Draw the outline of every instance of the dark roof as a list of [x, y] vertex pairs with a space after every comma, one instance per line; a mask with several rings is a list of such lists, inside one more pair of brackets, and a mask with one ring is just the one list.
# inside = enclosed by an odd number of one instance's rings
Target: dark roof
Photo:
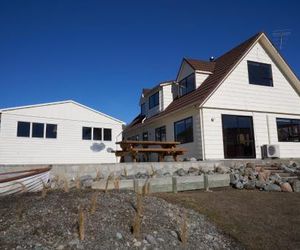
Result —
[[[174, 100], [165, 110], [158, 114], [145, 120], [145, 124], [157, 118], [168, 114], [179, 109], [186, 107], [193, 104], [202, 104], [205, 100], [215, 89], [219, 84], [232, 69], [236, 64], [244, 55], [253, 44], [259, 37], [263, 33], [258, 33], [231, 50], [221, 56], [214, 61], [214, 70], [213, 74], [209, 75], [203, 83], [194, 91], [186, 95]], [[203, 66], [208, 67], [213, 67], [209, 66], [211, 62], [200, 61], [192, 60], [192, 67], [199, 67], [203, 71]], [[130, 125], [125, 128], [128, 129], [137, 126], [138, 124], [132, 126]], [[190, 63], [191, 63], [191, 59], [183, 59]]]
[[148, 94], [150, 92], [151, 92], [152, 89], [149, 89], [143, 88], [142, 93], [144, 96]]
[[215, 61], [211, 62], [212, 61], [205, 61], [201, 60], [193, 59], [184, 58], [184, 59], [194, 70], [198, 70], [203, 71], [213, 72], [215, 67]]

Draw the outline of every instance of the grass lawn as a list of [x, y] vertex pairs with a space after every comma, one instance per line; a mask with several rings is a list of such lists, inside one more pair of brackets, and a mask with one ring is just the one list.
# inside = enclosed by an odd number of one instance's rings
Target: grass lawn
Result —
[[212, 192], [196, 191], [186, 192], [181, 192], [177, 194], [167, 193], [156, 194], [156, 196], [163, 198], [169, 202], [179, 204], [187, 208], [193, 209], [205, 215], [222, 230], [238, 241], [248, 249], [300, 249], [300, 193], [285, 193], [238, 190], [227, 188], [229, 189], [215, 190]]

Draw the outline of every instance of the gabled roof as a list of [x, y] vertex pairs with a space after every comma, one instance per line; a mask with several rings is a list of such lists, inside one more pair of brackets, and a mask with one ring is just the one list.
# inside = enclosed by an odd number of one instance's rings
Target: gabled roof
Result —
[[[186, 107], [195, 104], [201, 105], [214, 91], [218, 86], [226, 77], [241, 59], [245, 56], [248, 51], [264, 33], [260, 32], [251, 37], [239, 45], [229, 51], [218, 58], [212, 63], [210, 62], [192, 59], [183, 59], [188, 63], [189, 63], [194, 70], [201, 70], [208, 69], [213, 70], [213, 74], [209, 75], [203, 83], [194, 91], [186, 95], [174, 100], [165, 110], [158, 114], [149, 118], [144, 121], [146, 123], [153, 121], [153, 120], [166, 115], [175, 111]], [[132, 126], [128, 126], [125, 130], [142, 125], [141, 123]]]
[[184, 62], [185, 60], [194, 70], [210, 72], [213, 72], [215, 67], [215, 61], [205, 61], [196, 59], [192, 59], [184, 58]]
[[108, 115], [96, 110], [79, 103], [75, 101], [71, 100], [64, 100], [66, 101], [61, 101], [46, 103], [31, 105], [21, 106], [8, 108], [0, 109], [0, 113], [4, 112], [9, 111], [20, 109], [25, 109], [30, 108], [47, 106], [52, 105], [57, 105], [71, 103], [86, 109], [96, 113], [102, 115], [106, 117], [122, 124], [126, 124], [124, 122]]

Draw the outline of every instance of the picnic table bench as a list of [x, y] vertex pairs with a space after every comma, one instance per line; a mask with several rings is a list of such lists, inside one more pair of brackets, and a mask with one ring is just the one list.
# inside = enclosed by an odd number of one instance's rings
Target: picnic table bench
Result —
[[152, 153], [157, 153], [158, 155], [159, 161], [164, 161], [164, 157], [167, 156], [173, 156], [174, 161], [178, 161], [178, 155], [180, 155], [184, 154], [187, 150], [183, 148], [177, 148], [176, 146], [180, 144], [180, 142], [170, 141], [138, 141], [127, 140], [123, 141], [117, 142], [120, 146], [122, 150], [119, 150], [115, 151], [116, 156], [121, 156], [121, 162], [124, 162], [124, 156], [128, 155], [132, 157], [133, 162], [136, 162], [138, 154], [144, 154], [148, 160], [149, 158], [149, 154]]

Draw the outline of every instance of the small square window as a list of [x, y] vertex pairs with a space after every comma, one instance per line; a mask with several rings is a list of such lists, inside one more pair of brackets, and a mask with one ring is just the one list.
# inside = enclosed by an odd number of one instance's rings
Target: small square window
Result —
[[92, 136], [92, 128], [90, 127], [82, 127], [82, 139], [85, 140], [91, 140]]
[[259, 63], [260, 62], [247, 61], [248, 67], [249, 83], [251, 84], [264, 86], [268, 86], [272, 87], [273, 85], [272, 71], [271, 64]]
[[44, 124], [42, 123], [33, 123], [32, 126], [32, 137], [35, 138], [43, 138], [44, 136]]
[[93, 128], [93, 140], [102, 140], [102, 129], [100, 128]]
[[112, 130], [107, 128], [104, 128], [104, 141], [111, 141], [112, 139]]
[[18, 122], [17, 127], [17, 136], [20, 137], [29, 137], [30, 135], [30, 122]]
[[55, 124], [46, 124], [46, 138], [57, 138], [57, 125]]

